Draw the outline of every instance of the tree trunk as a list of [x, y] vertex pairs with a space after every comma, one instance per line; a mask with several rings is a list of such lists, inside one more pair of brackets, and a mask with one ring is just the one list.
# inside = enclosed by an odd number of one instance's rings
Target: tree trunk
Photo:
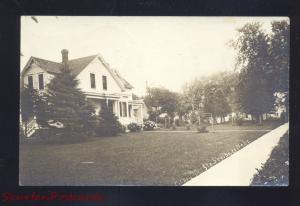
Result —
[[179, 126], [184, 126], [183, 121], [183, 115], [179, 115]]
[[265, 113], [265, 120], [268, 120], [268, 113]]
[[261, 113], [258, 117], [258, 125], [262, 125], [262, 118], [263, 118]]

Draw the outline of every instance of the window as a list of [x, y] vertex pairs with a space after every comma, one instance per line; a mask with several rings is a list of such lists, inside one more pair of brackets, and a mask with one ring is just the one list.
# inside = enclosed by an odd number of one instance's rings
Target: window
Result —
[[102, 76], [103, 90], [107, 90], [107, 77], [106, 76]]
[[33, 89], [33, 77], [32, 76], [28, 76], [28, 88]]
[[126, 117], [127, 117], [127, 107], [126, 102], [121, 103], [124, 105], [122, 105], [123, 111], [123, 116]]
[[38, 76], [39, 84], [39, 89], [42, 90], [44, 89], [44, 81], [43, 74], [39, 74]]
[[90, 74], [91, 88], [96, 88], [95, 79], [95, 74], [91, 73]]
[[122, 102], [119, 102], [119, 105], [120, 117], [122, 117]]

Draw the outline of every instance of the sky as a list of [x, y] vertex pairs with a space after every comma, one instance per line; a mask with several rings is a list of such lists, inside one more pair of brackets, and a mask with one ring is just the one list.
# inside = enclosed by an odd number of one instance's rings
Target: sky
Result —
[[118, 69], [122, 76], [134, 86], [134, 93], [138, 95], [145, 95], [146, 86], [161, 86], [173, 91], [180, 92], [184, 84], [194, 79], [220, 71], [229, 71], [234, 69], [234, 62], [235, 52], [227, 43], [236, 37], [238, 28], [249, 22], [257, 21], [263, 23], [263, 29], [267, 32], [271, 31], [271, 21], [286, 19], [288, 17], [127, 17], [123, 16], [115, 17], [92, 17], [50, 16], [37, 16], [38, 23], [32, 20], [30, 16], [22, 16], [21, 21], [21, 60], [21, 71], [31, 56], [37, 57], [61, 63], [61, 49], [69, 49], [69, 59], [79, 58], [99, 53], [111, 67]]

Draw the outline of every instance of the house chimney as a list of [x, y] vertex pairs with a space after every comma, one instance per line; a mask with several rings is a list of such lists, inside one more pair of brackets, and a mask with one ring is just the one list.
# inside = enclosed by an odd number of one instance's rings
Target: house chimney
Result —
[[64, 66], [64, 68], [67, 68], [68, 62], [68, 50], [66, 49], [64, 49], [61, 51], [62, 55], [62, 63]]

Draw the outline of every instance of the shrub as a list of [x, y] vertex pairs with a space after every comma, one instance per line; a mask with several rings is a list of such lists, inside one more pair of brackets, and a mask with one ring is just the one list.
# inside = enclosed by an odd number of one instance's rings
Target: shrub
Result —
[[192, 112], [189, 116], [191, 123], [194, 124], [198, 122], [198, 115], [194, 112]]
[[175, 124], [177, 127], [181, 125], [182, 125], [182, 120], [178, 119], [175, 119]]
[[122, 125], [121, 128], [121, 133], [125, 133], [127, 129], [126, 126]]
[[237, 125], [240, 126], [243, 124], [243, 118], [241, 117], [237, 117], [236, 120], [235, 120]]
[[206, 128], [206, 126], [198, 126], [197, 129], [198, 132], [201, 133], [207, 133], [208, 131]]
[[139, 124], [135, 123], [130, 123], [130, 125], [129, 123], [127, 127], [130, 131], [131, 132], [137, 132], [141, 131], [141, 126]]
[[95, 128], [96, 135], [101, 136], [115, 136], [119, 133], [122, 132], [122, 126], [113, 112], [110, 111], [106, 106], [102, 106], [101, 109], [99, 116], [99, 123], [96, 129]]
[[154, 130], [155, 127], [157, 127], [155, 123], [155, 122], [148, 120], [149, 121], [145, 121], [143, 127], [143, 129], [147, 131], [152, 130]]
[[190, 124], [187, 124], [186, 126], [186, 130], [190, 130], [191, 129]]

